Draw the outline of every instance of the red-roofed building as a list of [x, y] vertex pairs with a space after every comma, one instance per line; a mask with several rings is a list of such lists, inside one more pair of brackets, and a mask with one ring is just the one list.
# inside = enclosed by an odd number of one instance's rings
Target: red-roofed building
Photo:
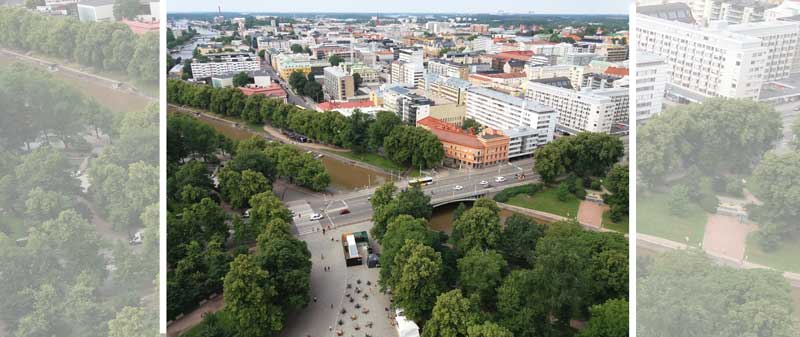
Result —
[[604, 73], [608, 75], [623, 77], [628, 76], [629, 74], [629, 70], [628, 68], [618, 67], [608, 67], [605, 71]]
[[416, 122], [418, 127], [422, 127], [432, 132], [439, 140], [442, 144], [446, 158], [453, 161], [454, 166], [478, 168], [506, 162], [508, 161], [508, 156], [509, 138], [497, 129], [486, 128], [477, 136], [468, 131], [461, 130], [460, 128], [453, 125], [432, 117], [426, 117]]
[[257, 86], [253, 86], [239, 87], [243, 94], [247, 96], [259, 94], [265, 95], [269, 98], [275, 98], [280, 100], [284, 103], [287, 103], [287, 93], [278, 83], [274, 83], [267, 87]]
[[356, 108], [362, 112], [373, 114], [381, 109], [375, 106], [373, 102], [369, 100], [365, 101], [357, 101], [339, 102], [329, 101], [323, 102], [318, 104], [316, 110], [321, 112], [324, 111], [339, 111], [342, 115], [347, 116], [351, 115]]
[[516, 50], [512, 51], [506, 51], [493, 55], [491, 64], [493, 69], [499, 70], [503, 70], [503, 66], [510, 61], [516, 61], [527, 62], [534, 54], [534, 52], [530, 50]]
[[120, 21], [128, 26], [134, 33], [138, 35], [142, 35], [151, 32], [159, 33], [159, 25], [158, 21], [149, 23], [147, 22], [133, 21], [124, 19]]

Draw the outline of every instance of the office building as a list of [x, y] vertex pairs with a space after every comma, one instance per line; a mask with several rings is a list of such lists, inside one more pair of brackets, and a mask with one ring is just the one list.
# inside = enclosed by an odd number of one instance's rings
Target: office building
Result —
[[391, 63], [390, 82], [392, 84], [399, 84], [412, 87], [422, 84], [423, 78], [425, 71], [424, 66], [413, 63], [402, 61], [396, 61]]
[[428, 67], [427, 72], [429, 73], [441, 75], [447, 77], [454, 77], [466, 80], [469, 74], [469, 69], [467, 65], [457, 63], [450, 61], [439, 59], [431, 59], [428, 63]]
[[636, 73], [636, 116], [637, 122], [645, 121], [653, 116], [658, 114], [662, 111], [664, 98], [668, 79], [671, 68], [664, 57], [661, 57], [641, 52], [637, 54]]
[[475, 135], [456, 126], [432, 117], [426, 117], [417, 121], [417, 126], [427, 129], [439, 139], [444, 149], [445, 161], [448, 166], [460, 168], [481, 168], [508, 162], [509, 138], [499, 131], [491, 128], [484, 129], [479, 135]]
[[689, 101], [699, 101], [706, 97], [758, 98], [768, 57], [768, 48], [763, 46], [761, 39], [729, 31], [705, 28], [677, 21], [670, 21], [645, 15], [637, 14], [636, 18], [637, 22], [635, 42], [639, 51], [663, 57], [672, 68], [670, 79], [670, 83], [680, 91], [672, 91]]
[[424, 80], [423, 88], [426, 93], [440, 96], [458, 105], [462, 105], [466, 104], [466, 90], [471, 86], [470, 82], [454, 77], [447, 77], [430, 73], [425, 75]]
[[556, 111], [552, 108], [536, 102], [516, 97], [486, 88], [478, 87], [470, 87], [467, 91], [467, 117], [474, 119], [482, 125], [499, 130], [509, 138], [509, 158], [532, 155], [535, 149], [553, 140], [556, 125], [557, 115]]
[[342, 101], [354, 96], [355, 90], [353, 76], [349, 75], [345, 70], [340, 67], [334, 67], [333, 66], [324, 68], [324, 77], [323, 92], [332, 100]]
[[558, 113], [557, 129], [563, 133], [574, 134], [583, 131], [609, 133], [614, 123], [620, 123], [627, 124], [628, 114], [629, 94], [627, 88], [593, 90], [589, 88], [585, 88], [579, 91], [533, 82], [527, 84], [526, 98], [554, 108]]
[[192, 74], [194, 79], [198, 79], [205, 78], [217, 75], [223, 75], [232, 73], [257, 71], [260, 70], [260, 64], [257, 57], [251, 54], [213, 54], [207, 55], [207, 58], [201, 59], [194, 59], [191, 64]]
[[389, 110], [396, 112], [403, 122], [413, 124], [418, 120], [418, 116], [430, 116], [430, 108], [435, 102], [425, 97], [413, 93], [408, 89], [401, 86], [391, 86], [382, 91], [383, 106]]

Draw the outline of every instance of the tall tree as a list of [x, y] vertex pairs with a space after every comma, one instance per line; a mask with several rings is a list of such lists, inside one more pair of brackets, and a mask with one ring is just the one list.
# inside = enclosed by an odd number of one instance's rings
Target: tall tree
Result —
[[424, 326], [422, 337], [452, 337], [467, 336], [468, 327], [475, 325], [478, 319], [477, 315], [474, 311], [469, 300], [463, 297], [461, 290], [455, 289], [440, 295], [436, 298], [436, 302], [433, 308], [431, 319]]
[[495, 304], [495, 291], [503, 279], [504, 273], [507, 267], [507, 263], [500, 254], [492, 250], [483, 251], [478, 249], [473, 249], [467, 253], [464, 257], [458, 260], [458, 271], [459, 279], [458, 283], [465, 292], [467, 296], [476, 296], [481, 307], [487, 307]]
[[393, 288], [394, 299], [397, 306], [403, 309], [407, 317], [414, 321], [423, 321], [428, 318], [433, 308], [435, 299], [443, 291], [442, 261], [441, 254], [435, 251], [430, 247], [412, 240], [407, 240], [394, 259], [392, 278], [397, 281]]
[[224, 280], [224, 289], [226, 305], [226, 310], [237, 327], [237, 335], [244, 337], [265, 337], [281, 330], [283, 326], [283, 315], [280, 308], [275, 304], [278, 294], [269, 279], [269, 274], [260, 268], [253, 257], [246, 254], [237, 256], [231, 264], [230, 269]]

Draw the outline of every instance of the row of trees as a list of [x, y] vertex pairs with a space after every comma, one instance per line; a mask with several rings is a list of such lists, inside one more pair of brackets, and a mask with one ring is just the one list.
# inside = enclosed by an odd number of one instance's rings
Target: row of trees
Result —
[[198, 34], [196, 30], [189, 26], [188, 29], [182, 32], [180, 36], [176, 37], [171, 28], [167, 28], [167, 48], [172, 49], [176, 47], [184, 45], [185, 43], [189, 41]]
[[[240, 142], [235, 147], [233, 158], [218, 175], [220, 185], [215, 189], [206, 160], [226, 151], [223, 147], [228, 143], [203, 123], [184, 116], [170, 116], [168, 130], [176, 138], [168, 138], [168, 148], [173, 150], [168, 171], [168, 263], [172, 268], [168, 275], [168, 319], [195, 308], [199, 302], [213, 293], [224, 291], [226, 303], [225, 314], [232, 316], [232, 326], [224, 326], [211, 314], [203, 324], [203, 329], [216, 331], [223, 335], [265, 336], [280, 330], [286, 317], [308, 303], [309, 279], [311, 265], [309, 252], [305, 243], [294, 238], [290, 232], [291, 214], [271, 190], [270, 181], [284, 170], [301, 171], [305, 169], [291, 167], [296, 150], [288, 155], [282, 146], [274, 146], [256, 138]], [[236, 209], [250, 207], [250, 218], [244, 220], [235, 215], [231, 218], [215, 200], [220, 198]], [[248, 254], [247, 244], [257, 242], [257, 251], [253, 256]], [[229, 236], [229, 229], [233, 229], [233, 241]]]
[[155, 84], [159, 77], [159, 42], [157, 33], [150, 33], [140, 36], [136, 35], [125, 24], [100, 22], [81, 22], [73, 18], [40, 15], [22, 8], [9, 7], [0, 12], [0, 45], [18, 50], [39, 52], [49, 56], [91, 67], [97, 70], [126, 74], [132, 79]]
[[782, 337], [797, 336], [799, 333], [791, 295], [791, 287], [779, 272], [762, 269], [737, 269], [724, 266], [711, 260], [702, 253], [687, 251], [677, 251], [650, 257], [640, 255], [637, 260], [637, 334], [641, 336], [678, 336], [682, 335], [711, 336], [761, 336]]
[[381, 242], [382, 250], [379, 284], [383, 290], [391, 288], [395, 305], [404, 310], [407, 317], [423, 325], [423, 336], [545, 336], [568, 328], [570, 319], [590, 319], [589, 327], [580, 336], [622, 336], [627, 334], [628, 257], [626, 239], [619, 234], [585, 231], [575, 222], [552, 223], [549, 228], [517, 214], [506, 220], [505, 228], [501, 225], [498, 206], [490, 199], [480, 199], [469, 209], [461, 208], [456, 213], [453, 233], [449, 240], [446, 235], [428, 230], [427, 221], [432, 211], [428, 198], [417, 188], [399, 191], [390, 183], [377, 189], [371, 200], [374, 211], [372, 235]]
[[[157, 307], [142, 304], [140, 299], [158, 292], [152, 285], [158, 272], [158, 198], [149, 194], [149, 188], [157, 188], [157, 174], [149, 170], [150, 163], [157, 162], [157, 147], [146, 146], [122, 160], [117, 154], [127, 149], [127, 141], [142, 133], [158, 132], [158, 125], [144, 123], [135, 128], [130, 124], [131, 120], [150, 115], [158, 107], [124, 116], [115, 115], [91, 102], [79, 92], [68, 90], [65, 84], [31, 68], [11, 66], [0, 70], [0, 100], [8, 105], [0, 123], [9, 130], [0, 132], [0, 196], [0, 216], [4, 220], [0, 226], [0, 290], [4, 295], [0, 301], [0, 321], [6, 322], [5, 331], [12, 336], [120, 336], [157, 334]], [[137, 180], [119, 179], [113, 192], [134, 194], [140, 203], [127, 210], [131, 222], [119, 225], [116, 219], [112, 220], [112, 227], [124, 228], [128, 225], [144, 228], [143, 248], [136, 254], [124, 240], [116, 241], [116, 233], [99, 234], [94, 219], [118, 212], [117, 205], [91, 199], [101, 199], [93, 169], [110, 165], [137, 174]], [[91, 149], [86, 139], [110, 136], [114, 145], [107, 145], [102, 154], [91, 162], [88, 176], [92, 185], [87, 194], [81, 191], [80, 182], [75, 176], [78, 166], [73, 158], [90, 157]], [[70, 125], [59, 128], [40, 119], [48, 114], [63, 114], [71, 118]], [[14, 125], [32, 132], [26, 140], [14, 139]], [[106, 121], [101, 124], [84, 110], [92, 105]], [[48, 100], [71, 94], [59, 103]], [[37, 105], [50, 103], [50, 109]]]
[[443, 148], [435, 135], [424, 129], [403, 125], [402, 120], [394, 112], [382, 111], [373, 116], [357, 111], [346, 117], [335, 111], [318, 112], [301, 108], [259, 95], [245, 96], [240, 90], [233, 88], [213, 88], [206, 86], [194, 85], [183, 81], [168, 80], [168, 97], [171, 103], [186, 105], [225, 115], [239, 117], [250, 123], [260, 124], [265, 123], [278, 128], [292, 130], [318, 142], [351, 149], [356, 153], [369, 152], [378, 152], [382, 149], [388, 158], [400, 164], [416, 167], [429, 168], [438, 165], [444, 156]]

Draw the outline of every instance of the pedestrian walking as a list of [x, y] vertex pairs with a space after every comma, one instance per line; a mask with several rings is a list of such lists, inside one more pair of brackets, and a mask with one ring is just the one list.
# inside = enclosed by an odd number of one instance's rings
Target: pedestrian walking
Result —
[[333, 305], [334, 306], [332, 302], [331, 304], [331, 309], [333, 309]]
[[315, 296], [314, 295], [313, 300], [316, 304], [317, 300], [317, 297]]
[[323, 227], [322, 230], [323, 235], [325, 235], [326, 231], [325, 227], [324, 229]]

